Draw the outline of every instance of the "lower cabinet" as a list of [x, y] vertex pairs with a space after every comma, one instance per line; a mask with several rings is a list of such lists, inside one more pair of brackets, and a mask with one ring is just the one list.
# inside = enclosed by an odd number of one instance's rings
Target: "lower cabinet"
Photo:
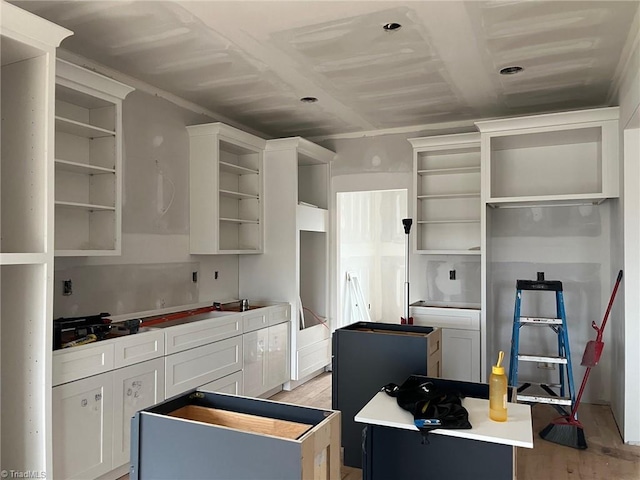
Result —
[[480, 357], [480, 332], [472, 330], [462, 330], [456, 329], [442, 328], [442, 378], [471, 382], [480, 382], [480, 363], [478, 360]]
[[287, 322], [250, 332], [243, 335], [244, 375], [244, 395], [255, 397], [275, 388], [289, 380], [288, 370], [289, 360], [289, 323]]
[[62, 480], [67, 479], [86, 479], [95, 478], [112, 470], [113, 391], [113, 372], [108, 372], [52, 388], [53, 417], [53, 478]]
[[130, 430], [131, 419], [138, 410], [146, 408], [164, 400], [163, 375], [164, 364], [162, 359], [155, 359], [120, 369], [64, 384], [53, 388], [53, 455], [54, 479], [88, 479], [98, 477], [129, 462]]
[[165, 356], [165, 397], [168, 398], [201, 386], [242, 369], [243, 353], [243, 336], [241, 335], [171, 355]]

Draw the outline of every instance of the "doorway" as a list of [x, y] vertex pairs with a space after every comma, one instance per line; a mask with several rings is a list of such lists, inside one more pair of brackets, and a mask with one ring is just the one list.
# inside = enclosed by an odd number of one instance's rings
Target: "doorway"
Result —
[[402, 224], [402, 219], [407, 217], [407, 189], [396, 189], [337, 193], [337, 306], [338, 328], [360, 320], [391, 323], [399, 323], [403, 312], [403, 293], [405, 277], [405, 261], [406, 237]]

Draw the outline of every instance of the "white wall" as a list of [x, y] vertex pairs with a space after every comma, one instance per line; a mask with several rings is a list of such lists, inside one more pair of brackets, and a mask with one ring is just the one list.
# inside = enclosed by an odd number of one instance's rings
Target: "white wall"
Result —
[[[620, 106], [620, 122], [623, 162], [623, 175], [624, 179], [622, 205], [619, 222], [624, 228], [624, 278], [621, 291], [622, 295], [612, 313], [612, 348], [615, 352], [613, 368], [613, 396], [612, 409], [616, 420], [626, 442], [640, 444], [640, 374], [640, 299], [638, 293], [640, 289], [640, 232], [638, 228], [640, 213], [640, 105], [640, 11], [637, 12], [627, 45], [630, 54], [622, 59], [623, 73], [617, 89], [617, 102]], [[613, 255], [622, 255], [617, 250]]]
[[[158, 97], [134, 90], [123, 102], [124, 153], [123, 158], [123, 194], [122, 255], [115, 257], [60, 257], [55, 259], [54, 302], [54, 317], [85, 315], [106, 312], [114, 315], [207, 301], [238, 298], [238, 255], [194, 256], [189, 254], [188, 136], [184, 126], [214, 121], [202, 115], [195, 114]], [[73, 283], [73, 295], [62, 296], [62, 281], [71, 279]], [[192, 271], [198, 271], [198, 283], [192, 283]], [[214, 271], [219, 271], [218, 280], [214, 279]]]

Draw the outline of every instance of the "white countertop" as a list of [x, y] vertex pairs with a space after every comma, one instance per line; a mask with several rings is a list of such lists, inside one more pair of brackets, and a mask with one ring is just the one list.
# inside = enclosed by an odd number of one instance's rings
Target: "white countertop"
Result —
[[[530, 405], [508, 403], [508, 420], [504, 422], [496, 422], [489, 419], [489, 400], [468, 397], [463, 399], [463, 406], [467, 409], [472, 429], [436, 429], [431, 433], [527, 448], [533, 448], [533, 439], [531, 413]], [[395, 398], [388, 395], [384, 392], [379, 392], [355, 416], [356, 422], [418, 431], [411, 413], [399, 407]]]

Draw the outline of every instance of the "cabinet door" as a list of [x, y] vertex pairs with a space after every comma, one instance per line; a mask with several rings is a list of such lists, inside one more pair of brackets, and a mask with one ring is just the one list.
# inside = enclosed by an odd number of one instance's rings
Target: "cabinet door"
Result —
[[53, 388], [52, 398], [53, 408], [53, 478], [61, 480], [66, 479], [82, 479], [95, 478], [112, 470], [113, 378], [113, 372], [108, 372]]
[[269, 337], [269, 328], [266, 328], [243, 335], [243, 356], [244, 362], [243, 366], [244, 382], [244, 395], [249, 396], [257, 396], [267, 390], [266, 383], [267, 361], [267, 352]]
[[442, 375], [444, 378], [463, 381], [476, 382], [480, 382], [480, 332], [467, 330], [447, 329], [442, 329]]
[[274, 388], [290, 380], [289, 375], [289, 323], [283, 323], [268, 328], [268, 348], [267, 371], [266, 385], [268, 390]]
[[113, 469], [129, 462], [130, 452], [130, 433], [131, 419], [137, 411], [156, 404], [164, 400], [164, 361], [162, 357], [113, 371], [114, 390], [113, 427]]

